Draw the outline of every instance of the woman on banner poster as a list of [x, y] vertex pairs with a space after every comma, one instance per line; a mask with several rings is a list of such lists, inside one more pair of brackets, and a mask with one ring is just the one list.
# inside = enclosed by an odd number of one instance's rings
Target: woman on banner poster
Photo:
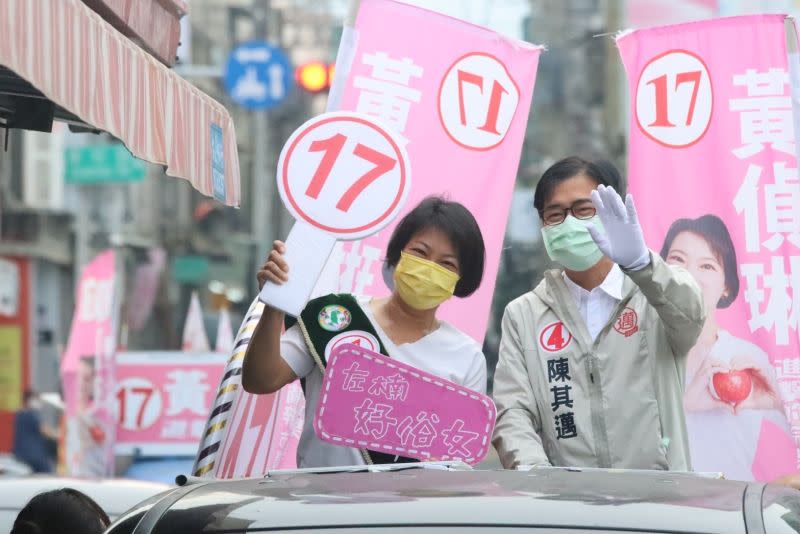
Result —
[[[387, 298], [359, 298], [348, 294], [328, 295], [309, 301], [300, 316], [283, 334], [284, 313], [266, 306], [248, 346], [242, 367], [242, 385], [247, 392], [259, 394], [272, 393], [298, 378], [302, 379], [306, 400], [305, 420], [297, 452], [297, 463], [299, 468], [411, 462], [415, 460], [385, 453], [330, 444], [318, 439], [312, 424], [318, 406], [328, 351], [344, 336], [356, 337], [360, 344], [397, 360], [481, 393], [486, 390], [486, 363], [480, 344], [450, 324], [435, 317], [438, 307], [453, 296], [466, 297], [478, 290], [484, 273], [485, 249], [482, 234], [475, 218], [463, 205], [436, 197], [424, 199], [397, 224], [387, 247], [384, 276], [393, 293]], [[287, 246], [277, 240], [267, 261], [258, 274], [260, 287], [268, 280], [277, 284], [284, 283], [290, 275], [284, 256]]]
[[96, 397], [97, 382], [96, 361], [95, 355], [81, 357], [78, 369], [78, 375], [76, 383], [77, 393], [77, 413], [67, 421], [67, 450], [70, 451], [68, 459], [69, 473], [74, 476], [95, 477], [106, 475], [106, 458], [105, 447], [106, 433], [96, 415], [97, 408]]
[[768, 355], [754, 343], [736, 336], [720, 326], [716, 314], [717, 310], [729, 307], [738, 297], [740, 286], [735, 248], [725, 223], [715, 215], [708, 214], [695, 219], [680, 219], [671, 224], [660, 253], [667, 263], [686, 268], [696, 279], [702, 290], [707, 313], [707, 318], [699, 339], [688, 355], [684, 401], [692, 464], [696, 471], [722, 472], [729, 479], [749, 480], [786, 474], [795, 471], [796, 453], [774, 371]]

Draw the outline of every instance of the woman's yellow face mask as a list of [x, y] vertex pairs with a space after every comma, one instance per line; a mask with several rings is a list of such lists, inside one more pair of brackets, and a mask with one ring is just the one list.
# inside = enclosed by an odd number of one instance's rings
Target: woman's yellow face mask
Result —
[[401, 252], [401, 256], [394, 273], [395, 289], [402, 300], [411, 307], [418, 310], [425, 310], [435, 308], [453, 296], [456, 285], [460, 278], [458, 274], [434, 262], [426, 260], [405, 252]]

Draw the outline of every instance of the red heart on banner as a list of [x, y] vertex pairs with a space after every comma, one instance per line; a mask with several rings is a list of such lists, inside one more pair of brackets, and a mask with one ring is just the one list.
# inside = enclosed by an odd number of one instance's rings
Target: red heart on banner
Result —
[[714, 374], [712, 379], [714, 388], [719, 399], [727, 403], [735, 405], [746, 399], [750, 394], [752, 390], [752, 380], [750, 374], [745, 371], [734, 370], [727, 372], [719, 372]]

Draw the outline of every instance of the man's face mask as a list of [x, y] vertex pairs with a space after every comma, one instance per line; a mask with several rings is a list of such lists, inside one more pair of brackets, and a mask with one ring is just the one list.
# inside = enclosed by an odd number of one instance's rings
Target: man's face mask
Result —
[[583, 220], [576, 218], [570, 214], [558, 225], [542, 226], [542, 233], [547, 253], [552, 260], [557, 262], [567, 269], [573, 271], [586, 271], [595, 265], [602, 257], [602, 253], [588, 232], [587, 225], [591, 223], [602, 232], [603, 228], [598, 216]]
[[435, 308], [452, 296], [456, 285], [460, 278], [459, 275], [435, 263], [401, 251], [401, 257], [394, 271], [395, 290], [403, 301], [411, 307], [418, 310], [425, 310]]

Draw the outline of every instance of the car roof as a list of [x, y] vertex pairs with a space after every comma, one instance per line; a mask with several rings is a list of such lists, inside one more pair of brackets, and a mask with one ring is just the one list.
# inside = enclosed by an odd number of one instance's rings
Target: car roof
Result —
[[603, 470], [539, 469], [528, 471], [450, 471], [426, 469], [409, 469], [384, 472], [277, 473], [264, 478], [191, 484], [178, 498], [173, 492], [168, 509], [162, 503], [156, 532], [207, 532], [242, 529], [301, 529], [324, 525], [328, 527], [438, 525], [582, 527], [680, 532], [702, 532], [712, 526], [715, 531], [733, 534], [744, 531], [743, 504], [747, 483], [707, 478], [689, 474]]
[[125, 479], [88, 479], [46, 476], [31, 476], [22, 478], [0, 478], [0, 508], [8, 510], [21, 510], [33, 496], [43, 492], [68, 487], [83, 492], [96, 501], [110, 517], [115, 517], [121, 514], [136, 504], [152, 496], [170, 489], [169, 485], [158, 483]]

